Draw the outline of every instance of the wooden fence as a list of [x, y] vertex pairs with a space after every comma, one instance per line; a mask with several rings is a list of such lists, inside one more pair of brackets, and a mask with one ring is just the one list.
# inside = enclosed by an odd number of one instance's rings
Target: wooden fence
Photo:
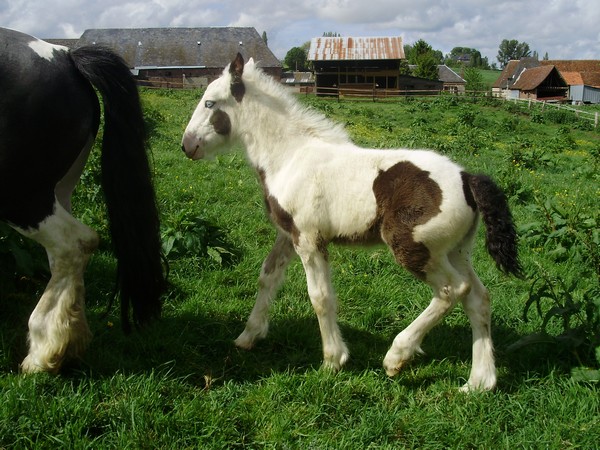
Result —
[[[374, 88], [370, 89], [351, 87], [331, 88], [308, 86], [303, 86], [298, 90], [303, 95], [316, 95], [324, 97], [335, 98], [339, 101], [344, 99], [355, 100], [367, 100], [374, 101], [397, 100], [401, 98], [428, 97], [434, 97], [454, 95], [467, 99], [488, 98], [492, 97], [492, 93], [488, 91], [479, 91], [453, 92], [445, 90], [418, 90], [384, 89]], [[594, 128], [598, 128], [600, 116], [598, 111], [592, 112], [581, 110], [561, 103], [549, 102], [531, 99], [521, 99], [515, 98], [507, 99], [503, 97], [493, 96], [496, 100], [513, 102], [522, 105], [526, 103], [528, 110], [538, 106], [542, 111], [548, 108], [553, 108], [567, 111], [574, 114], [579, 118], [593, 122]], [[147, 88], [178, 89], [196, 89], [197, 87], [180, 81], [156, 80], [140, 80], [138, 84]]]
[[558, 110], [567, 111], [576, 115], [576, 117], [593, 122], [594, 128], [598, 128], [599, 122], [599, 112], [597, 111], [593, 112], [581, 110], [562, 103], [548, 102], [541, 100], [512, 98], [514, 99], [507, 99], [507, 101], [524, 104], [525, 103], [527, 104], [527, 108], [530, 109], [537, 106], [543, 111], [547, 108], [553, 108]]

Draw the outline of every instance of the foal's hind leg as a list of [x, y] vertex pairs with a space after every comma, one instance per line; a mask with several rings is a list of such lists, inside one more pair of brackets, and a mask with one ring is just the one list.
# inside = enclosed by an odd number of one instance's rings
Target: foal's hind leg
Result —
[[434, 296], [429, 305], [409, 326], [396, 336], [391, 347], [385, 356], [383, 364], [387, 374], [391, 376], [396, 375], [406, 363], [410, 361], [415, 353], [422, 353], [420, 346], [424, 337], [444, 316], [450, 312], [460, 298], [466, 295], [470, 288], [468, 278], [456, 271], [446, 256], [440, 257], [440, 263], [433, 266], [430, 262], [426, 277], [426, 281], [432, 288]]
[[487, 290], [473, 271], [472, 276], [472, 287], [471, 291], [463, 301], [463, 306], [471, 324], [473, 336], [472, 351], [472, 366], [469, 378], [467, 382], [462, 388], [463, 391], [475, 390], [490, 390], [495, 388], [497, 379], [491, 334], [491, 312], [489, 295]]
[[82, 353], [91, 337], [84, 310], [84, 289], [83, 274], [88, 261], [98, 242], [98, 238], [96, 233], [70, 216], [60, 204], [56, 201], [53, 214], [40, 223], [37, 230], [18, 230], [43, 245], [47, 251], [51, 273], [51, 278], [41, 298], [29, 319], [29, 352], [20, 367], [23, 372], [57, 371], [66, 357], [75, 357]]
[[295, 248], [302, 261], [306, 275], [308, 291], [312, 305], [318, 319], [322, 340], [324, 359], [324, 368], [338, 370], [345, 364], [349, 357], [349, 352], [337, 324], [337, 299], [331, 281], [330, 270], [325, 251], [301, 236], [300, 242]]
[[267, 334], [268, 330], [268, 312], [269, 304], [275, 296], [284, 279], [285, 271], [294, 255], [294, 250], [292, 242], [290, 238], [282, 233], [279, 233], [272, 249], [263, 263], [259, 279], [259, 288], [255, 305], [248, 319], [244, 330], [240, 336], [235, 340], [235, 344], [239, 347], [246, 349], [252, 348], [256, 340], [264, 338]]
[[[469, 258], [455, 251], [451, 256], [452, 264], [463, 272], [469, 274], [471, 289], [469, 293], [462, 301], [463, 307], [469, 319], [472, 330], [472, 366], [468, 382], [460, 389], [464, 391], [475, 390], [490, 390], [495, 387], [497, 379], [491, 334], [491, 312], [489, 295], [487, 290], [474, 271]], [[467, 252], [462, 252], [467, 255]]]

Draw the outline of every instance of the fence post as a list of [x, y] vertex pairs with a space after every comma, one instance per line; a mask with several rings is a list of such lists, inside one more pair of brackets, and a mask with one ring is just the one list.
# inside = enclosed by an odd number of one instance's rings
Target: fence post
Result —
[[597, 128], [598, 126], [599, 114], [600, 113], [596, 112], [595, 113], [594, 128]]

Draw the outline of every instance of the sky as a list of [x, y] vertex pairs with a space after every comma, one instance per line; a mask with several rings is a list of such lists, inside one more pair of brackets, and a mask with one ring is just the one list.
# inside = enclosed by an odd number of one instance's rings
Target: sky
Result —
[[404, 44], [412, 44], [422, 39], [445, 55], [455, 47], [467, 47], [477, 49], [489, 62], [498, 64], [497, 53], [503, 38], [528, 43], [531, 51], [537, 51], [541, 59], [547, 52], [549, 59], [600, 59], [600, 1], [596, 0], [298, 0], [136, 0], [0, 0], [0, 27], [12, 28], [41, 38], [78, 38], [88, 28], [196, 27], [227, 26], [254, 27], [260, 35], [266, 31], [269, 47], [278, 59], [283, 59], [287, 51], [327, 32], [356, 37], [402, 36]]

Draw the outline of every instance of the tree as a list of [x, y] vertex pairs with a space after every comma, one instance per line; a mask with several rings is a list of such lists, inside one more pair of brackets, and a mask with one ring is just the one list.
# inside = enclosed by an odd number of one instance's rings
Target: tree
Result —
[[471, 67], [465, 67], [464, 72], [463, 78], [464, 78], [466, 82], [466, 89], [472, 91], [482, 91], [486, 88], [483, 81], [483, 77], [481, 73], [477, 68]]
[[438, 62], [432, 52], [419, 55], [417, 59], [417, 66], [414, 72], [414, 76], [434, 80], [439, 80]]
[[531, 56], [531, 51], [528, 44], [525, 42], [520, 43], [516, 40], [510, 40], [504, 39], [500, 44], [498, 53], [497, 58], [503, 68], [510, 60], [519, 60], [524, 57], [528, 57]]
[[405, 59], [401, 59], [400, 62], [399, 67], [399, 71], [400, 75], [411, 75], [411, 72], [409, 64], [407, 60]]
[[[490, 68], [489, 63], [487, 57], [482, 57], [479, 50], [465, 47], [454, 47], [449, 54], [445, 57], [445, 63], [450, 66], [457, 66], [464, 64], [469, 67], [473, 67], [487, 70]], [[459, 61], [459, 58], [468, 56], [468, 63], [465, 61]]]
[[269, 46], [268, 45], [268, 40], [266, 31], [263, 31], [262, 36], [262, 40], [264, 41], [265, 45]]
[[305, 71], [307, 68], [307, 56], [306, 51], [299, 47], [294, 47], [288, 51], [284, 59], [284, 63], [290, 70], [299, 71]]

